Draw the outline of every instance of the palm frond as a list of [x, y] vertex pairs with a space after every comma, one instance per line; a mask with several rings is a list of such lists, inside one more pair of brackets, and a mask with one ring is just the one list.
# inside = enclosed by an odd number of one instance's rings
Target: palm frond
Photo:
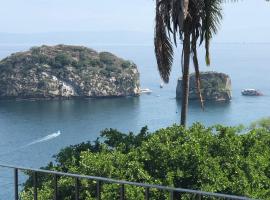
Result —
[[167, 1], [157, 1], [156, 12], [156, 17], [155, 36], [154, 41], [156, 58], [159, 72], [162, 79], [165, 83], [168, 83], [173, 61], [173, 48], [172, 43], [170, 39], [170, 21], [169, 23], [170, 18], [167, 13], [170, 13], [170, 6]]
[[184, 24], [184, 20], [185, 20], [188, 13], [189, 0], [172, 0], [171, 3], [171, 18], [173, 27], [172, 34], [173, 32], [174, 42], [176, 46], [177, 44], [177, 36], [179, 36], [181, 40], [182, 39], [182, 35]]
[[206, 56], [205, 54], [206, 64], [209, 65], [210, 65], [210, 55], [209, 51], [210, 47], [210, 41], [212, 38], [214, 34], [216, 34], [221, 20], [222, 18], [222, 7], [221, 9], [222, 0], [204, 0], [205, 7], [204, 10], [204, 16], [202, 19], [202, 32], [203, 36], [201, 39], [201, 41], [205, 40], [205, 46]]
[[[169, 78], [173, 61], [173, 41], [176, 46], [177, 44], [177, 37], [183, 41], [183, 33], [186, 31], [195, 36], [196, 44], [198, 39], [200, 38], [200, 45], [203, 41], [205, 44], [205, 54], [206, 64], [210, 66], [210, 41], [217, 32], [220, 21], [222, 18], [221, 10], [221, 5], [223, 0], [156, 0], [156, 16], [155, 37], [154, 41], [155, 45], [155, 51], [159, 73], [166, 84], [169, 80]], [[185, 30], [185, 27], [188, 27], [188, 30]], [[173, 40], [174, 41], [170, 40], [172, 35]]]

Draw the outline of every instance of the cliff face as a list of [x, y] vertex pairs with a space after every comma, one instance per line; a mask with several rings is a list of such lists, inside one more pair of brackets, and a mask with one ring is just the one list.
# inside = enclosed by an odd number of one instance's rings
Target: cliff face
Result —
[[117, 57], [111, 53], [105, 52], [99, 53], [91, 49], [85, 47], [75, 46], [58, 45], [56, 46], [44, 46], [31, 48], [30, 51], [16, 53], [0, 61], [0, 97], [35, 98], [51, 98], [88, 97], [107, 97], [130, 96], [135, 96], [139, 94], [139, 73], [135, 64]]
[[[211, 72], [202, 72], [201, 75], [201, 89], [202, 95], [204, 100], [209, 101], [227, 101], [231, 100], [232, 96], [231, 89], [231, 80], [229, 76], [223, 73]], [[196, 87], [195, 74], [191, 74], [190, 77], [190, 88], [189, 99], [194, 100], [199, 100]], [[182, 95], [182, 79], [179, 79], [178, 82], [176, 92], [176, 97], [180, 99], [181, 99]]]

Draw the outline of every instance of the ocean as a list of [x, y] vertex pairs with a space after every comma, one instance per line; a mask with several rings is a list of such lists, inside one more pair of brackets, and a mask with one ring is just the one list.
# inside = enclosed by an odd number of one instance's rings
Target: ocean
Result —
[[[30, 101], [0, 100], [0, 163], [37, 168], [46, 165], [59, 150], [66, 146], [89, 140], [95, 140], [99, 135], [100, 131], [106, 128], [115, 128], [121, 131], [127, 132], [131, 131], [136, 133], [144, 126], [148, 126], [150, 132], [180, 122], [180, 102], [175, 99], [175, 91], [178, 78], [181, 74], [180, 57], [181, 49], [176, 49], [175, 61], [169, 84], [164, 85], [161, 90], [160, 86], [161, 80], [157, 70], [153, 46], [149, 45], [95, 45], [85, 44], [87, 46], [100, 51], [108, 51], [136, 63], [139, 68], [142, 88], [148, 88], [152, 90], [152, 94], [144, 94], [139, 97], [93, 99]], [[202, 48], [199, 49], [201, 71], [212, 71], [223, 72], [229, 75], [232, 80], [233, 97], [230, 103], [207, 103], [205, 111], [202, 111], [198, 102], [191, 102], [189, 108], [188, 123], [200, 122], [208, 126], [216, 124], [222, 124], [232, 126], [240, 124], [248, 125], [253, 121], [270, 115], [270, 55], [270, 44], [250, 43], [213, 43], [211, 49], [212, 62], [211, 67], [206, 67], [204, 61], [204, 52]], [[12, 171], [0, 169], [0, 178], [0, 199], [9, 199], [13, 184]], [[12, 53], [29, 49], [33, 44], [18, 45], [14, 44], [2, 44], [0, 48], [0, 55], [1, 59]], [[240, 91], [244, 88], [257, 88], [265, 95], [258, 97], [250, 97], [242, 96]], [[24, 182], [24, 176], [20, 174], [20, 183]]]

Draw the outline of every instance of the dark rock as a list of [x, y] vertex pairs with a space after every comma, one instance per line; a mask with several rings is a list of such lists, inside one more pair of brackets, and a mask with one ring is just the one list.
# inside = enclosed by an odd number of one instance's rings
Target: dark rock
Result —
[[131, 96], [139, 95], [139, 73], [135, 64], [117, 57], [111, 53], [105, 52], [99, 53], [91, 49], [85, 47], [77, 46], [58, 45], [56, 46], [48, 46], [34, 47], [25, 52], [16, 53], [0, 61], [0, 97], [33, 98], [52, 98], [89, 97], [108, 97]]
[[[229, 76], [223, 73], [213, 72], [202, 72], [201, 75], [201, 90], [203, 98], [203, 100], [208, 101], [227, 101], [231, 100], [232, 96], [231, 87], [231, 80]], [[197, 93], [195, 75], [194, 73], [190, 75], [190, 88], [189, 99], [192, 100], [198, 100], [199, 98]], [[182, 94], [182, 79], [179, 79], [178, 82], [176, 92], [176, 97], [181, 100]]]

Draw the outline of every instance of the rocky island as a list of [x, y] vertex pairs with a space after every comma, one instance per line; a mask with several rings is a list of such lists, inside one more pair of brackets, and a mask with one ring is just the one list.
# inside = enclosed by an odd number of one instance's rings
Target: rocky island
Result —
[[135, 64], [129, 61], [119, 58], [112, 54], [107, 52], [103, 52], [99, 53], [91, 49], [80, 46], [56, 45], [58, 46], [48, 46], [34, 47], [29, 50], [30, 51], [15, 53], [0, 61], [0, 98], [60, 98], [83, 97], [109, 97], [132, 96], [139, 95], [140, 86], [139, 79], [139, 73]]
[[[231, 87], [231, 80], [229, 76], [227, 74], [215, 72], [202, 72], [201, 75], [201, 90], [203, 98], [206, 101], [227, 101], [231, 100], [232, 96]], [[199, 100], [198, 96], [196, 86], [195, 74], [194, 73], [190, 75], [190, 88], [189, 99], [192, 100]], [[182, 94], [182, 78], [178, 79], [178, 80], [176, 92], [176, 97], [181, 100]]]

